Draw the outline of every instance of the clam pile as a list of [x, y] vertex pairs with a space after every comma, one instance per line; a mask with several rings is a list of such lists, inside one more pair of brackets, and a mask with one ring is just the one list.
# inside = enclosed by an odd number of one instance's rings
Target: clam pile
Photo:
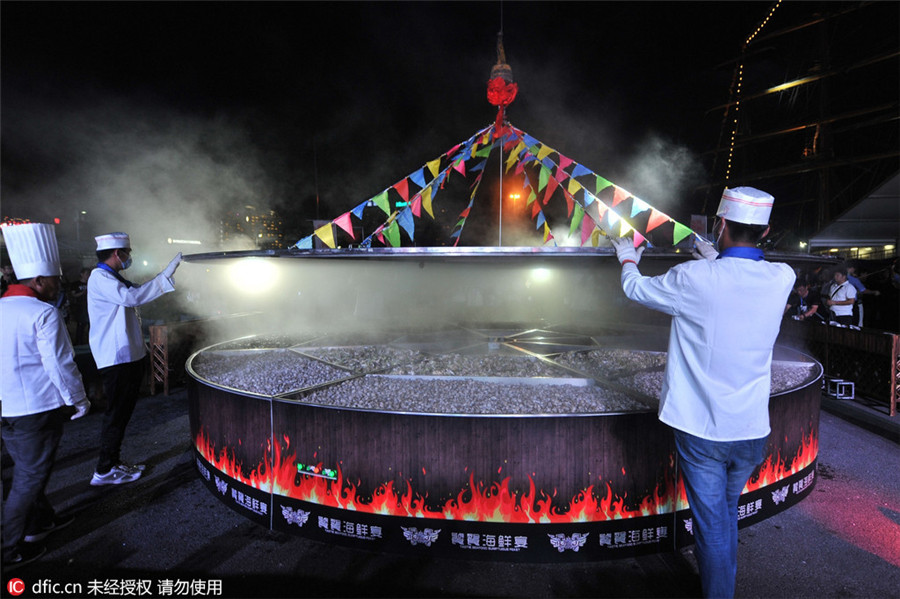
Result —
[[[664, 352], [598, 348], [587, 343], [587, 347], [556, 351], [552, 347], [541, 356], [506, 343], [486, 342], [439, 354], [404, 345], [292, 345], [285, 340], [274, 341], [245, 341], [202, 351], [193, 358], [191, 366], [197, 376], [215, 385], [264, 396], [277, 396], [318, 405], [381, 411], [451, 414], [581, 414], [656, 410], [667, 358]], [[774, 362], [772, 369], [772, 395], [799, 386], [815, 377], [814, 362]]]

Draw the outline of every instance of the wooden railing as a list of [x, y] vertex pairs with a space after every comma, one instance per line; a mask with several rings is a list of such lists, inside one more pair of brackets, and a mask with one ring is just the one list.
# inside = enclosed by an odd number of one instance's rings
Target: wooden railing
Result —
[[896, 416], [900, 399], [900, 335], [875, 329], [852, 329], [811, 322], [801, 322], [788, 319], [782, 323], [778, 343], [805, 351], [822, 363], [826, 377], [846, 380], [854, 382], [856, 394], [887, 408], [890, 416]]
[[157, 392], [157, 386], [161, 384], [164, 395], [169, 395], [171, 387], [184, 382], [185, 372], [185, 362], [192, 352], [211, 344], [251, 332], [254, 319], [259, 315], [255, 313], [243, 313], [218, 318], [178, 321], [149, 326], [150, 340], [150, 393], [154, 396]]

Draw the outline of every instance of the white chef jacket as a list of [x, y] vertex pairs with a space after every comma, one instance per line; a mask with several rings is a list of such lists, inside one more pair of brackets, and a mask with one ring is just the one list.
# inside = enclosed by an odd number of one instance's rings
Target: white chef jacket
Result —
[[[658, 277], [642, 277], [636, 265], [627, 262], [622, 269], [622, 286], [627, 297], [641, 304], [672, 316], [666, 372], [659, 405], [659, 419], [667, 425], [695, 436], [714, 441], [732, 441], [762, 438], [769, 434], [768, 399], [770, 394], [772, 349], [779, 331], [783, 310], [795, 280], [795, 274], [789, 265], [733, 256], [727, 249], [717, 261], [695, 260], [677, 265]], [[755, 248], [729, 248], [744, 254], [763, 253]]]
[[[844, 301], [848, 299], [857, 297], [856, 289], [849, 280], [839, 285], [834, 281], [829, 290], [829, 298], [838, 301]], [[853, 303], [844, 305], [832, 305], [830, 308], [835, 316], [848, 316], [853, 314]]]
[[146, 283], [129, 287], [105, 269], [98, 267], [93, 270], [88, 281], [87, 301], [90, 324], [89, 345], [98, 369], [139, 360], [147, 354], [137, 307], [150, 302], [175, 289], [171, 279], [161, 273]]
[[67, 405], [75, 405], [87, 400], [81, 376], [74, 361], [74, 351], [64, 322], [58, 309], [32, 295], [11, 295], [7, 293], [0, 301], [0, 396], [3, 417], [17, 417], [41, 413]]

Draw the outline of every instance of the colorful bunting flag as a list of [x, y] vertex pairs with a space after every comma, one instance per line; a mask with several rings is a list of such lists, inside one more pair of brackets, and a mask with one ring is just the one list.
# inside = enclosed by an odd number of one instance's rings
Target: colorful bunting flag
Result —
[[384, 190], [382, 193], [372, 199], [373, 202], [383, 211], [387, 214], [391, 212], [388, 199], [388, 190]]
[[692, 230], [684, 225], [673, 220], [674, 224], [673, 241], [675, 245], [676, 245], [692, 233]]
[[404, 202], [408, 202], [408, 179], [405, 178], [395, 184], [391, 187], [399, 193]]
[[335, 246], [332, 223], [330, 222], [318, 228], [313, 232], [317, 237], [330, 248], [334, 249]]
[[429, 186], [423, 189], [421, 194], [422, 200], [422, 205], [427, 213], [434, 219], [434, 215], [432, 207], [432, 186]]
[[412, 174], [408, 177], [421, 188], [425, 187], [424, 169], [420, 169]]
[[663, 223], [668, 222], [669, 218], [664, 214], [660, 212], [655, 209], [651, 209], [651, 213], [646, 229], [646, 233], [651, 231]]
[[631, 218], [633, 218], [638, 214], [643, 212], [649, 209], [649, 206], [642, 200], [636, 197], [633, 197], [633, 201], [631, 213]]
[[333, 222], [343, 230], [349, 234], [350, 234], [351, 238], [355, 240], [355, 236], [353, 231], [352, 222], [350, 216], [350, 212], [347, 212], [335, 219]]
[[576, 203], [574, 209], [574, 214], [571, 220], [569, 236], [574, 236], [576, 229], [580, 227], [584, 219], [584, 210], [580, 205]]
[[438, 173], [440, 169], [440, 158], [427, 162], [427, 167], [432, 174], [432, 177], [437, 177]]
[[411, 241], [414, 239], [415, 224], [411, 210], [408, 208], [405, 210], [401, 211], [397, 218], [399, 225], [407, 234]]
[[396, 220], [390, 223], [390, 224], [384, 232], [386, 238], [388, 243], [392, 247], [400, 247], [401, 245], [400, 235], [398, 225]]

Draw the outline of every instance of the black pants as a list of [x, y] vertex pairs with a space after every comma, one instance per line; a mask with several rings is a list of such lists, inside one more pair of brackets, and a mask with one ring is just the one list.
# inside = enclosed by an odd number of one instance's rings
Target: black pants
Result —
[[96, 472], [104, 475], [114, 466], [120, 462], [120, 451], [126, 428], [134, 411], [143, 378], [144, 360], [116, 365], [99, 370], [107, 402], [107, 407], [103, 418], [100, 442], [100, 452]]
[[2, 435], [8, 451], [14, 462], [11, 488], [2, 512], [2, 545], [4, 561], [12, 559], [25, 535], [39, 530], [53, 521], [55, 513], [45, 494], [45, 489], [50, 476], [58, 446], [62, 435], [65, 417], [61, 408], [25, 416], [2, 418]]

